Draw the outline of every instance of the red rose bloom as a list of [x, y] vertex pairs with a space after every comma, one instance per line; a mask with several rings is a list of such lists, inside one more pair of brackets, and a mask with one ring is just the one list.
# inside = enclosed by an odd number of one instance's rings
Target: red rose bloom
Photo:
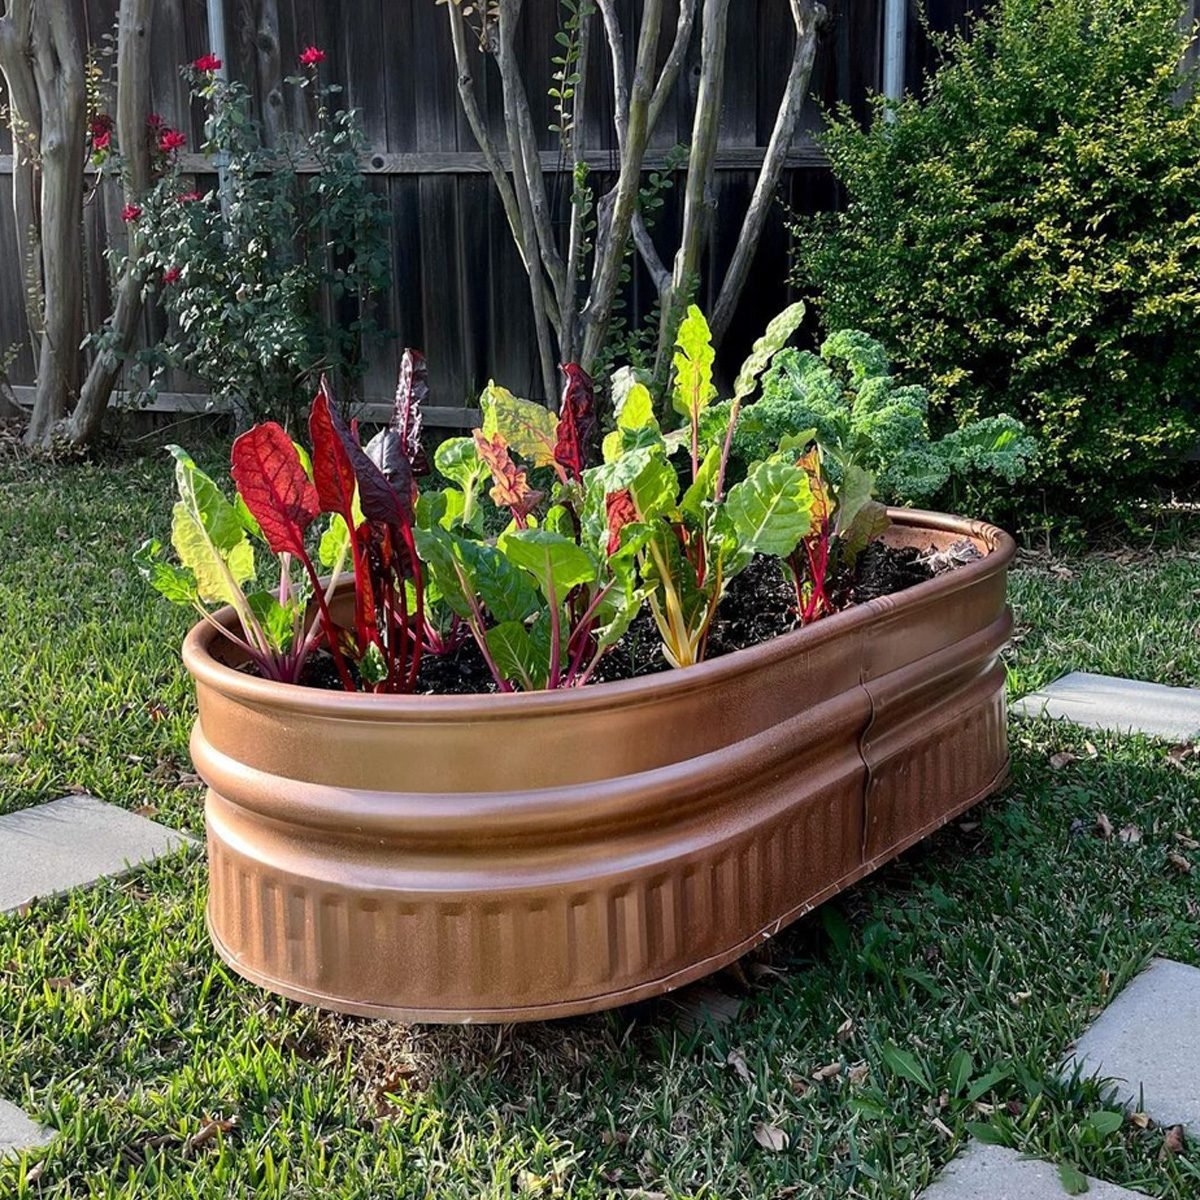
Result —
[[163, 117], [156, 112], [152, 112], [147, 115], [146, 122], [148, 128], [154, 131], [157, 131], [163, 128], [165, 124]]
[[192, 65], [194, 70], [201, 72], [212, 73], [220, 70], [223, 64], [221, 60], [211, 53], [208, 53], [196, 59]]
[[109, 149], [111, 144], [111, 131], [103, 131], [93, 135], [92, 141], [93, 149], [97, 151], [104, 151]]
[[104, 113], [100, 113], [93, 116], [89, 122], [89, 131], [93, 139], [111, 131], [114, 125], [113, 118], [108, 114]]
[[135, 204], [126, 204], [121, 211], [121, 217], [124, 222], [129, 222], [136, 221], [142, 214], [142, 208]]
[[158, 149], [165, 153], [170, 153], [183, 147], [186, 143], [186, 138], [184, 134], [176, 129], [165, 128], [158, 139]]
[[326, 56], [324, 51], [314, 46], [309, 46], [303, 50], [299, 56], [299, 61], [302, 66], [310, 67], [318, 65], [325, 60]]
[[179, 203], [191, 203], [200, 201], [203, 197], [198, 191], [189, 191], [178, 196]]
[[162, 279], [163, 285], [169, 285], [178, 281], [181, 275], [180, 269], [176, 266], [170, 266], [163, 274]]

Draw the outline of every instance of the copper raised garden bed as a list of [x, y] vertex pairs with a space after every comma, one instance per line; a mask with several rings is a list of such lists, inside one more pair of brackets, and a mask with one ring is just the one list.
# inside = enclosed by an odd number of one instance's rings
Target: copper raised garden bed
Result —
[[894, 509], [890, 543], [944, 548], [966, 535], [986, 557], [901, 593], [852, 608], [776, 640], [681, 671], [569, 691], [508, 695], [391, 697], [355, 695], [273, 683], [239, 672], [214, 656], [214, 633], [200, 625], [187, 638], [183, 657], [197, 684], [199, 710], [191, 754], [209, 788], [206, 811], [211, 880], [207, 920], [217, 951], [242, 976], [283, 995], [343, 1012], [421, 1021], [516, 1021], [587, 1013], [662, 993], [718, 969], [1000, 787], [1008, 769], [1003, 669], [997, 658], [1011, 630], [1005, 579], [1015, 544], [993, 526], [930, 513]]

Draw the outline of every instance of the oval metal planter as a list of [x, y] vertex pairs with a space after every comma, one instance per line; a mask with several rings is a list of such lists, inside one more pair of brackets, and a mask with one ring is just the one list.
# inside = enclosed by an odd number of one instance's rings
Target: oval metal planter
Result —
[[590, 1012], [662, 993], [718, 969], [994, 791], [1009, 769], [1001, 650], [1011, 631], [1005, 580], [1015, 544], [993, 526], [937, 514], [895, 509], [888, 541], [925, 548], [971, 537], [986, 557], [893, 596], [863, 604], [765, 644], [685, 670], [565, 692], [510, 695], [381, 697], [274, 684], [236, 670], [214, 654], [219, 636], [202, 623], [187, 636], [183, 658], [196, 681], [199, 712], [190, 747], [197, 769], [209, 786], [206, 815], [210, 867], [209, 928], [219, 955], [244, 977], [290, 998], [349, 1013], [434, 1022], [533, 1020]]

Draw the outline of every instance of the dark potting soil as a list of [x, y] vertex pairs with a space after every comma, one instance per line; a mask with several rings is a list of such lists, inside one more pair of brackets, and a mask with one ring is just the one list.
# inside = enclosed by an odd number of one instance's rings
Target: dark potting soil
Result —
[[[771, 640], [798, 627], [794, 584], [778, 560], [764, 557], [757, 559], [731, 582], [710, 630], [706, 656], [708, 660]], [[831, 578], [827, 591], [838, 610], [890, 595], [981, 557], [973, 543], [963, 541], [940, 553], [874, 542], [859, 556], [854, 569]], [[420, 694], [456, 695], [495, 692], [495, 683], [473, 639], [448, 655], [423, 657], [416, 691]], [[624, 637], [602, 660], [592, 678], [593, 682], [611, 682], [655, 674], [670, 669], [662, 654], [658, 630], [650, 613], [643, 608]], [[325, 651], [313, 657], [304, 680], [305, 685], [340, 690], [340, 684], [330, 656]]]

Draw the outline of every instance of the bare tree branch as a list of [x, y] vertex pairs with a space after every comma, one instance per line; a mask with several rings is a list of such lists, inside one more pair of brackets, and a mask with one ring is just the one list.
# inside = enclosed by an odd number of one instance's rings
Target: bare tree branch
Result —
[[[648, 111], [653, 89], [652, 80], [662, 19], [662, 0], [645, 0], [633, 81], [628, 93], [628, 112], [620, 171], [609, 212], [602, 216], [598, 237], [593, 285], [584, 314], [585, 328], [582, 363], [587, 371], [602, 348], [606, 336], [624, 257], [637, 206], [641, 175], [648, 138]], [[604, 0], [600, 12], [612, 11], [611, 0]]]
[[[624, 154], [628, 130], [629, 86], [625, 62], [623, 31], [612, 0], [598, 0], [610, 46], [614, 86], [614, 120], [619, 154]], [[650, 235], [639, 207], [634, 214], [631, 227], [634, 242], [658, 293], [662, 294], [670, 279], [670, 273], [665, 266]], [[684, 14], [690, 11], [694, 15], [695, 0], [682, 0], [680, 27], [684, 25]], [[609, 214], [615, 198], [615, 189], [604, 198], [604, 215]], [[652, 116], [654, 100], [652, 96], [650, 109], [647, 116], [647, 143], [653, 126]], [[665, 76], [660, 76], [653, 95], [658, 96]], [[680, 43], [679, 29], [671, 53], [673, 57]], [[687, 21], [687, 32], [690, 36], [691, 21]], [[681, 52], [686, 52], [686, 38]]]
[[790, 0], [796, 31], [796, 40], [791, 67], [784, 94], [752, 198], [744, 218], [734, 253], [721, 287], [711, 322], [715, 342], [719, 345], [726, 334], [743, 291], [786, 160], [806, 98], [815, 58], [818, 33], [826, 18], [826, 9], [815, 0]]
[[497, 61], [501, 72], [506, 132], [512, 158], [512, 175], [521, 222], [522, 235], [528, 251], [527, 262], [542, 378], [547, 400], [553, 399], [557, 391], [557, 379], [546, 309], [545, 284], [540, 254], [536, 253], [538, 240], [532, 201], [529, 190], [530, 167], [525, 161], [526, 145], [521, 128], [517, 97], [510, 85], [515, 69], [513, 58], [513, 41], [514, 27], [520, 14], [521, 0], [500, 0], [498, 34]]
[[649, 130], [652, 134], [665, 107], [673, 93], [690, 44], [696, 10], [697, 0], [680, 0], [680, 9], [677, 22], [675, 38], [663, 67], [650, 104], [648, 119]]
[[572, 162], [569, 233], [561, 318], [562, 325], [560, 343], [562, 361], [567, 363], [574, 362], [578, 354], [579, 324], [577, 306], [579, 282], [585, 246], [585, 211], [576, 194], [585, 170], [584, 124], [589, 67], [593, 10], [585, 7], [580, 16], [579, 35], [578, 80], [574, 87], [571, 109], [570, 147]]
[[470, 128], [499, 194], [513, 238], [526, 270], [530, 270], [530, 260], [525, 246], [520, 214], [515, 193], [478, 103], [471, 68], [465, 25], [458, 5], [452, 1], [446, 5], [456, 64], [458, 95]]
[[651, 278], [657, 293], [660, 297], [671, 288], [671, 274], [659, 254], [644, 220], [643, 215], [639, 209], [634, 216], [632, 227], [632, 235], [639, 254]]
[[516, 115], [528, 190], [542, 263], [561, 308], [565, 278], [565, 267], [555, 241], [537, 135], [528, 98], [511, 43], [506, 48], [502, 39], [497, 59], [506, 93], [511, 89]]
[[[149, 43], [155, 0], [122, 0], [118, 16], [116, 130], [124, 164], [124, 197], [127, 204], [141, 198], [151, 187], [151, 168], [146, 132], [150, 103]], [[132, 232], [118, 288], [116, 305], [109, 329], [113, 345], [95, 358], [84, 382], [77, 405], [67, 425], [67, 438], [72, 444], [81, 445], [91, 441], [99, 431], [119, 373], [134, 340], [143, 309], [140, 235]]]
[[683, 228], [674, 264], [670, 289], [661, 298], [659, 342], [655, 373], [656, 380], [663, 382], [671, 344], [674, 340], [677, 306], [682, 293], [698, 278], [702, 255], [709, 233], [714, 202], [712, 185], [724, 86], [726, 50], [730, 0], [706, 0], [703, 12], [701, 54], [702, 69], [697, 97], [684, 198]]
[[79, 266], [83, 258], [81, 219], [83, 179], [78, 156], [85, 140], [85, 86], [82, 49], [70, 0], [39, 0], [33, 11], [32, 37], [33, 67], [41, 114], [42, 185], [40, 194], [42, 261], [44, 288], [44, 320], [34, 408], [25, 440], [33, 444], [48, 444], [77, 392], [80, 363], [78, 349], [82, 334], [82, 279]]
[[26, 322], [34, 364], [41, 358], [42, 278], [38, 233], [39, 150], [41, 130], [40, 104], [31, 63], [32, 10], [30, 0], [10, 0], [5, 14], [0, 20], [0, 70], [3, 74], [7, 91], [9, 123], [13, 146], [12, 202]]

